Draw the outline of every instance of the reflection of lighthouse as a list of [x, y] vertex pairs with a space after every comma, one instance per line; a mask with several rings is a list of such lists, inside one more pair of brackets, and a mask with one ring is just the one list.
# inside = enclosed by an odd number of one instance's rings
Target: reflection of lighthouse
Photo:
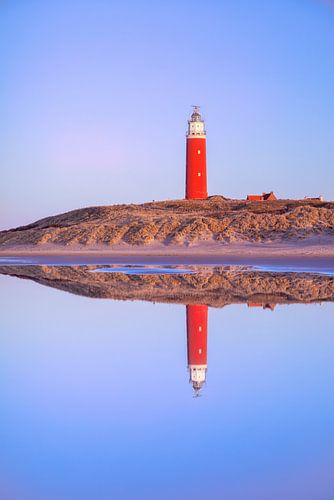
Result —
[[198, 106], [194, 106], [194, 110], [188, 123], [186, 156], [186, 199], [204, 199], [208, 197], [207, 188], [206, 157], [206, 134], [204, 122], [200, 113]]
[[207, 363], [207, 334], [208, 312], [208, 306], [204, 305], [187, 305], [187, 343], [189, 378], [190, 383], [192, 383], [196, 396], [198, 396], [200, 390], [206, 379]]

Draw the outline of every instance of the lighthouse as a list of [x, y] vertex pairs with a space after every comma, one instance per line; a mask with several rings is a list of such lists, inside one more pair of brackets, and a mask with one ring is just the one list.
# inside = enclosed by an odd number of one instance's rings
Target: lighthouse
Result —
[[206, 137], [205, 124], [200, 113], [200, 110], [198, 106], [193, 106], [193, 111], [189, 121], [188, 119], [188, 129], [186, 137], [186, 190], [185, 195], [186, 199], [205, 199], [208, 197], [207, 188], [206, 157]]
[[207, 335], [208, 313], [208, 306], [204, 305], [186, 305], [187, 321], [187, 349], [188, 359], [189, 381], [192, 385], [195, 392], [195, 396], [199, 396], [200, 391], [206, 380], [207, 362]]

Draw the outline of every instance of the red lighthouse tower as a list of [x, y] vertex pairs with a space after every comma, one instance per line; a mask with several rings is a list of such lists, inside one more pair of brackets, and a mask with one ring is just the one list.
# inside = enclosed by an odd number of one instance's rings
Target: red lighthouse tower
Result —
[[206, 136], [205, 125], [199, 110], [199, 106], [194, 106], [193, 112], [188, 123], [186, 154], [186, 199], [205, 199], [208, 197], [207, 188], [206, 157]]
[[187, 305], [187, 343], [188, 359], [189, 381], [193, 386], [196, 396], [199, 396], [200, 390], [206, 379], [207, 363], [207, 334], [208, 312], [208, 306], [204, 305]]

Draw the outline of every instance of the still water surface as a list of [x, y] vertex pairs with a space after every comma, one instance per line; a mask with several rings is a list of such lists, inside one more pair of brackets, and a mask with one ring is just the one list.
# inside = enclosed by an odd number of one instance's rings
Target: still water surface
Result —
[[[218, 308], [208, 307], [207, 314], [195, 309], [192, 321], [186, 305], [113, 300], [83, 297], [10, 276], [0, 276], [1, 317], [0, 410], [0, 499], [10, 500], [199, 499], [257, 500], [280, 499], [332, 500], [334, 496], [334, 307], [333, 303], [278, 305], [271, 309], [264, 304], [239, 304]], [[207, 369], [204, 374], [206, 379], [200, 390], [189, 383], [189, 348], [191, 329], [200, 327], [207, 340]]]

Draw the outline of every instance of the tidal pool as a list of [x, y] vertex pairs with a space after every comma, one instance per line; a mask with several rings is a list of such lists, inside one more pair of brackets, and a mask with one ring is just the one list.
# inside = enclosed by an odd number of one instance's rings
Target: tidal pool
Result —
[[171, 274], [193, 274], [195, 271], [189, 268], [174, 267], [170, 266], [169, 267], [165, 266], [135, 266], [130, 265], [126, 266], [121, 266], [100, 267], [92, 270], [92, 272], [113, 273], [122, 273], [132, 275], [152, 275], [156, 274], [160, 275]]
[[[282, 499], [331, 500], [334, 496], [334, 328], [334, 297], [326, 293], [334, 277], [291, 278], [273, 275], [268, 285], [277, 295], [258, 294], [264, 274], [251, 274], [250, 285], [239, 276], [233, 281], [233, 270], [221, 270], [214, 275], [126, 276], [119, 279], [113, 273], [92, 273], [89, 265], [83, 275], [82, 268], [42, 267], [38, 269], [25, 267], [23, 279], [17, 279], [18, 268], [12, 269], [12, 275], [0, 275], [1, 326], [0, 401], [0, 498], [12, 500], [203, 499], [253, 500]], [[131, 286], [132, 300], [113, 300], [107, 296], [112, 285], [113, 294], [127, 282]], [[303, 304], [286, 291], [296, 278], [304, 285], [312, 281], [310, 289], [295, 288], [306, 298]], [[221, 279], [225, 290], [212, 288]], [[227, 297], [222, 308], [219, 299], [224, 291]], [[206, 303], [205, 298], [211, 289], [214, 293]], [[181, 287], [178, 295], [170, 284]], [[154, 294], [151, 303], [145, 292]], [[227, 295], [226, 287], [233, 282], [233, 286]], [[237, 284], [242, 292], [236, 297]]]

